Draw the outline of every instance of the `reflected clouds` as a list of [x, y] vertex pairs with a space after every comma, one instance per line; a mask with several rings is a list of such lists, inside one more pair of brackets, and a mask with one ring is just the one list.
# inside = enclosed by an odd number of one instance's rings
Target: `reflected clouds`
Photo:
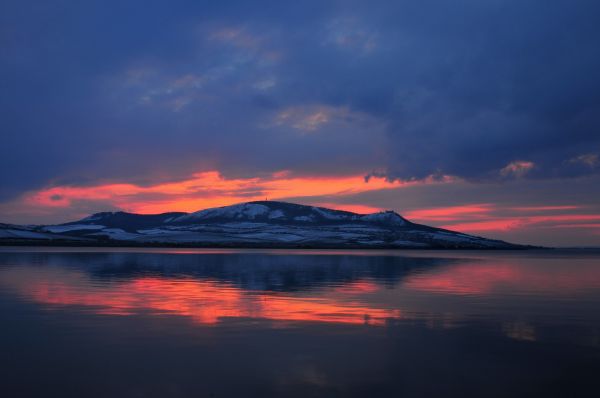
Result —
[[147, 312], [157, 315], [171, 314], [188, 317], [198, 324], [213, 325], [225, 318], [257, 318], [280, 321], [302, 321], [381, 325], [388, 319], [401, 319], [401, 311], [397, 309], [377, 308], [361, 301], [361, 294], [378, 289], [368, 283], [353, 283], [335, 291], [331, 296], [306, 297], [282, 292], [254, 292], [241, 289], [231, 284], [211, 280], [207, 281], [181, 278], [136, 277], [122, 281], [94, 284], [87, 274], [71, 270], [66, 273], [49, 270], [37, 274], [31, 269], [20, 268], [2, 272], [2, 279], [11, 283], [23, 297], [45, 305], [58, 306], [84, 306], [99, 314], [116, 315], [131, 315]]
[[[216, 325], [227, 319], [259, 319], [277, 322], [311, 322], [383, 326], [397, 321], [422, 320], [431, 328], [450, 328], [460, 326], [479, 305], [478, 296], [488, 300], [519, 295], [553, 298], [592, 294], [600, 288], [600, 274], [591, 262], [582, 262], [576, 273], [546, 258], [532, 258], [527, 261], [535, 266], [524, 266], [512, 258], [500, 255], [481, 258], [477, 255], [458, 258], [408, 256], [326, 255], [284, 255], [249, 253], [198, 254], [138, 253], [4, 253], [0, 271], [0, 284], [27, 300], [53, 308], [73, 306], [98, 314], [113, 315], [133, 315], [142, 314], [183, 316], [200, 325]], [[500, 326], [504, 334], [529, 340], [531, 327], [521, 328], [520, 319], [506, 319]]]

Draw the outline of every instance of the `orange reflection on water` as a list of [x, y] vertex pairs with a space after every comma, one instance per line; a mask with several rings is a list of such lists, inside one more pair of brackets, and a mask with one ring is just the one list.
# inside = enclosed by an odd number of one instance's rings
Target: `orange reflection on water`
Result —
[[500, 264], [492, 266], [478, 265], [462, 265], [425, 274], [406, 279], [405, 286], [411, 289], [440, 293], [446, 293], [463, 295], [484, 294], [491, 292], [494, 288], [501, 284], [511, 284], [518, 280], [521, 276], [521, 271], [518, 269], [509, 265]]
[[84, 306], [99, 314], [130, 315], [146, 312], [154, 314], [171, 314], [189, 317], [198, 324], [215, 324], [224, 318], [258, 318], [282, 321], [304, 321], [380, 325], [390, 318], [401, 318], [400, 310], [372, 307], [361, 301], [360, 296], [377, 288], [374, 284], [358, 282], [321, 297], [312, 290], [310, 298], [291, 293], [247, 291], [228, 283], [211, 280], [199, 280], [188, 278], [171, 279], [153, 276], [114, 281], [91, 280], [86, 274], [78, 271], [56, 271], [52, 269], [29, 269], [22, 267], [1, 271], [0, 282], [17, 290], [21, 296], [39, 303], [62, 306]]
[[600, 272], [595, 264], [579, 265], [576, 272], [563, 264], [557, 264], [562, 260], [539, 260], [539, 267], [523, 266], [516, 262], [478, 262], [437, 269], [427, 273], [409, 276], [402, 285], [408, 289], [442, 294], [463, 295], [490, 295], [503, 290], [513, 292], [525, 292], [529, 294], [553, 295], [560, 294], [574, 294], [600, 288]]

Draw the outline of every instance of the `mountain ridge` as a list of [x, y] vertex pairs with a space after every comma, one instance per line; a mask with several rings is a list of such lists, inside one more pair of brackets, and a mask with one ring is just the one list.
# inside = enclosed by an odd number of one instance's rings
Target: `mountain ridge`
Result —
[[366, 214], [279, 201], [251, 201], [227, 206], [205, 209], [190, 213], [178, 212], [145, 215], [119, 211], [95, 213], [80, 220], [54, 225], [0, 227], [0, 243], [20, 240], [69, 242], [126, 245], [138, 246], [167, 245], [193, 247], [267, 247], [366, 248], [418, 248], [515, 249], [528, 247], [414, 223], [391, 210]]

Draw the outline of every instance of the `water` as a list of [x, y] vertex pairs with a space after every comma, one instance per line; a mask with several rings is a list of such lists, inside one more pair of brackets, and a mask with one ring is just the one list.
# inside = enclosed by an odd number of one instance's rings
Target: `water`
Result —
[[0, 397], [364, 397], [488, 397], [600, 397], [600, 253], [552, 252], [310, 251], [0, 248]]

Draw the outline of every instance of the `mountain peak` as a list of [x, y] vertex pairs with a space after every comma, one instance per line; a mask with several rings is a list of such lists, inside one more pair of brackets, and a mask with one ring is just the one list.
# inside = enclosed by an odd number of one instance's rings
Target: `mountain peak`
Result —
[[346, 211], [279, 201], [252, 201], [226, 206], [202, 210], [175, 218], [168, 222], [173, 223], [223, 222], [228, 221], [241, 221], [260, 222], [302, 224], [313, 223], [313, 224], [355, 222], [382, 223], [398, 226], [409, 222], [393, 211], [387, 211], [365, 215]]

